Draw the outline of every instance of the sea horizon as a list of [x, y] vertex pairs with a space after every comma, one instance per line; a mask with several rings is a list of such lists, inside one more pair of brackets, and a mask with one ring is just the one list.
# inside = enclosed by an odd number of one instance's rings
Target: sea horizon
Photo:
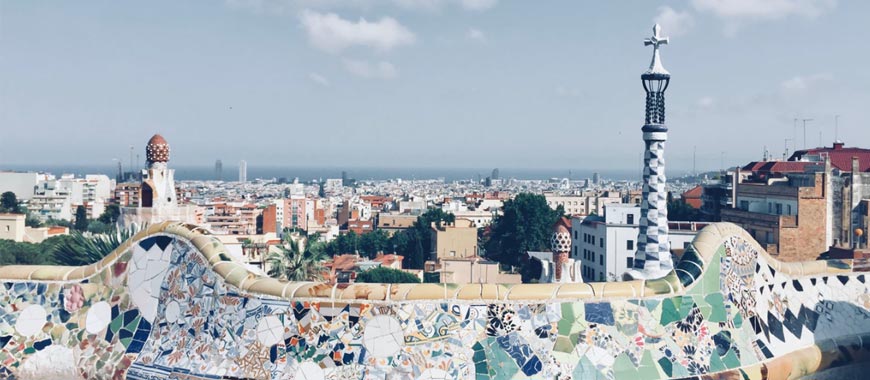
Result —
[[[491, 176], [493, 168], [409, 167], [308, 167], [247, 165], [247, 180], [287, 178], [291, 180], [298, 177], [300, 181], [307, 181], [331, 178], [342, 178], [342, 172], [346, 172], [348, 178], [359, 180], [387, 180], [396, 179], [413, 180], [442, 179], [449, 182], [463, 180], [477, 180], [479, 175], [481, 179]], [[499, 179], [538, 180], [545, 180], [553, 178], [568, 178], [572, 180], [582, 180], [593, 177], [594, 173], [598, 173], [600, 178], [612, 180], [641, 180], [640, 169], [622, 169], [600, 170], [583, 169], [511, 168], [499, 168]], [[71, 174], [78, 176], [89, 174], [104, 174], [114, 179], [118, 173], [118, 167], [110, 165], [19, 165], [0, 166], [0, 171], [35, 172], [44, 172], [56, 175]], [[171, 166], [175, 171], [175, 179], [183, 181], [218, 180], [214, 166], [198, 165]], [[238, 165], [229, 166], [224, 165], [222, 173], [222, 181], [234, 181], [238, 179]], [[129, 171], [129, 165], [123, 165], [123, 171]]]

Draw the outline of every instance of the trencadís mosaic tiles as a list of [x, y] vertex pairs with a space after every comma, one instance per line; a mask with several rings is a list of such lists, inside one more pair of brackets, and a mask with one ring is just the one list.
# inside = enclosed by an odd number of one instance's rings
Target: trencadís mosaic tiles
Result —
[[[378, 300], [310, 296], [338, 290], [320, 284], [290, 284], [256, 278], [219, 255], [220, 247], [207, 237], [177, 226], [165, 227], [140, 236], [96, 268], [86, 269], [21, 267], [0, 269], [7, 278], [0, 289], [0, 378], [173, 379], [648, 379], [691, 377], [761, 379], [776, 373], [800, 374], [869, 357], [870, 299], [864, 273], [853, 271], [851, 261], [820, 262], [797, 269], [772, 261], [746, 234], [726, 225], [715, 225], [703, 233], [677, 266], [674, 276], [676, 289], [633, 297], [552, 297], [553, 291], [532, 301], [508, 301], [503, 293], [489, 298], [446, 295], [413, 297], [411, 290], [394, 300], [385, 300], [396, 288], [379, 286], [358, 285], [353, 290], [358, 298], [382, 298]], [[622, 283], [628, 289], [652, 289]]]

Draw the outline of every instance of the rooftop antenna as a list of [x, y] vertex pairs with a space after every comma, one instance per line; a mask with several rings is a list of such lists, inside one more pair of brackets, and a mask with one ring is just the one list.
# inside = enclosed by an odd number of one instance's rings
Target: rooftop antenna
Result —
[[132, 145], [130, 145], [130, 151], [129, 166], [129, 170], [132, 176], [133, 168], [133, 164], [134, 146]]
[[793, 147], [792, 151], [797, 151], [796, 147], [797, 133], [797, 126], [798, 118], [794, 118], [793, 121], [793, 135], [792, 139]]
[[806, 123], [809, 121], [813, 121], [813, 119], [811, 118], [804, 118], [806, 119], [802, 119], [803, 123], [803, 135], [804, 149], [807, 149], [806, 130]]

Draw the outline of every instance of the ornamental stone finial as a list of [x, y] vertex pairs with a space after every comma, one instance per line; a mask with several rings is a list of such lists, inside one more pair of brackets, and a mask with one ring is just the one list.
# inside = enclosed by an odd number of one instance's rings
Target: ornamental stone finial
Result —
[[669, 73], [663, 66], [661, 62], [659, 50], [660, 45], [667, 45], [670, 38], [661, 36], [661, 28], [659, 24], [655, 24], [653, 27], [653, 36], [644, 40], [644, 45], [647, 46], [652, 45], [654, 49], [651, 63], [649, 68], [644, 74], [662, 74], [669, 75]]

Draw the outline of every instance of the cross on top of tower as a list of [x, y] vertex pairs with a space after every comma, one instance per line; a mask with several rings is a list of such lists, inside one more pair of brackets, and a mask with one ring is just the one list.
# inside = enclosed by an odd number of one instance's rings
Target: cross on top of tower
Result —
[[661, 28], [659, 24], [655, 24], [653, 27], [653, 36], [644, 40], [644, 45], [647, 46], [652, 45], [654, 49], [651, 63], [649, 69], [643, 74], [665, 74], [669, 75], [669, 73], [663, 66], [661, 62], [659, 50], [660, 45], [667, 45], [670, 38], [661, 36]]

